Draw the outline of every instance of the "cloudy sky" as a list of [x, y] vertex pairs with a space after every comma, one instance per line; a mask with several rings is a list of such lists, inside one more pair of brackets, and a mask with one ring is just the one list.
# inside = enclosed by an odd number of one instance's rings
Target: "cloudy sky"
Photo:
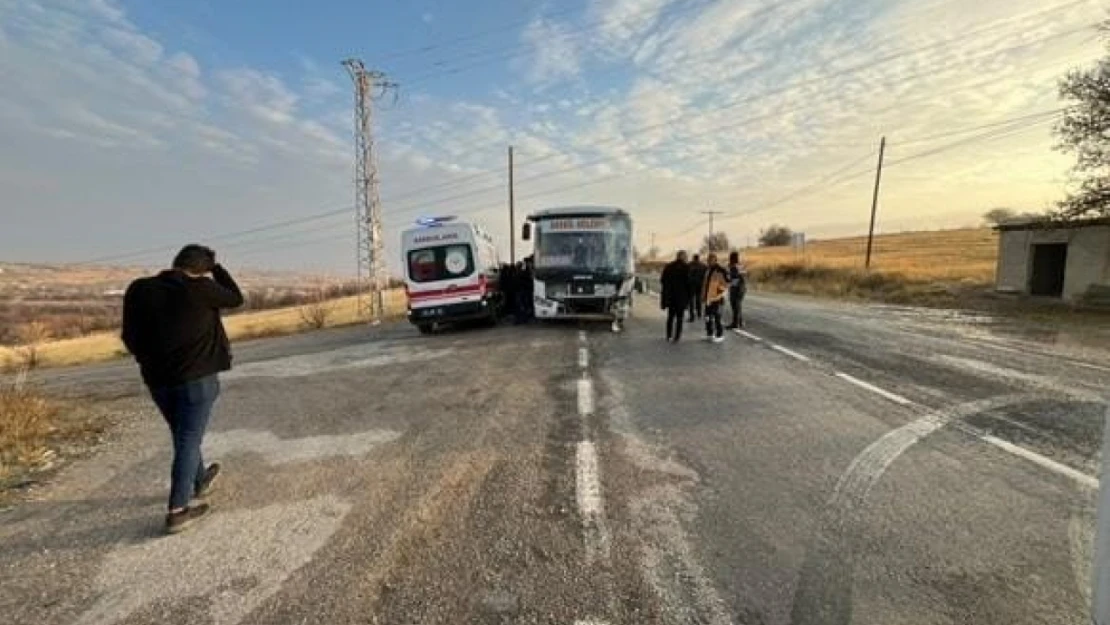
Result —
[[889, 138], [879, 227], [886, 231], [971, 225], [994, 205], [1040, 210], [1062, 195], [1069, 159], [1052, 151], [1052, 115], [1060, 106], [1054, 82], [1067, 69], [1089, 63], [1104, 51], [1094, 26], [1109, 16], [1102, 0], [493, 0], [263, 1], [166, 0], [0, 0], [0, 261], [106, 261], [158, 265], [186, 240], [207, 241], [235, 266], [351, 273], [354, 266], [353, 159], [350, 80], [338, 61], [356, 55], [401, 86], [378, 102], [376, 120], [386, 234], [392, 258], [399, 230], [421, 215], [452, 214], [480, 221], [507, 238], [505, 149], [516, 146], [518, 213], [570, 202], [616, 204], [633, 211], [642, 248], [654, 233], [663, 250], [695, 245], [708, 226], [699, 210], [724, 211], [716, 226], [741, 245], [771, 222], [785, 223], [815, 238], [858, 233], [865, 228], [879, 137]]

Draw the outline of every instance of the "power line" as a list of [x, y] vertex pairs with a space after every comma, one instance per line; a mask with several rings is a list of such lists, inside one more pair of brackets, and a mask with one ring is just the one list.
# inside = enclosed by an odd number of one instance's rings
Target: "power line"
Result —
[[[319, 219], [349, 211], [349, 207], [331, 210], [301, 218], [270, 224], [235, 232], [207, 237], [208, 240], [226, 240], [232, 238], [275, 229]], [[146, 255], [157, 252], [163, 252], [173, 248], [175, 244], [168, 244], [161, 247], [151, 248], [120, 254], [114, 254], [95, 258], [84, 262], [89, 263], [105, 262]], [[452, 181], [418, 189], [408, 193], [388, 198], [392, 201], [405, 197], [413, 197], [421, 195], [435, 188], [443, 188], [460, 184], [465, 180], [478, 178], [487, 175], [483, 172]], [[607, 162], [612, 159], [600, 159], [530, 177], [524, 181], [529, 181], [557, 175]], [[976, 58], [983, 58], [1012, 51], [1013, 49], [1036, 44], [1046, 40], [1068, 35], [1084, 28], [1048, 36], [1007, 48], [996, 50]], [[765, 115], [743, 120], [738, 124], [730, 124], [712, 128], [705, 132], [689, 135], [684, 138], [690, 138], [719, 131], [726, 128], [735, 127], [752, 123], [774, 115]], [[657, 128], [659, 124], [655, 124], [625, 134], [621, 139]], [[422, 204], [442, 202], [456, 200], [461, 196], [448, 196], [420, 203]], [[532, 163], [558, 156], [558, 152], [533, 160]], [[625, 153], [625, 155], [640, 153], [651, 150], [655, 148], [650, 146], [648, 148]], [[916, 75], [906, 78], [911, 81], [917, 76], [932, 71], [927, 69]], [[810, 80], [793, 83], [795, 87], [808, 84]], [[995, 78], [979, 83], [981, 85], [1000, 80], [1000, 78]], [[768, 92], [758, 97], [768, 97], [776, 92]], [[922, 141], [936, 137], [915, 139], [910, 141]], [[743, 102], [728, 104], [725, 108], [733, 106]], [[472, 192], [461, 197], [467, 197], [476, 194]], [[499, 184], [489, 189], [501, 188]], [[808, 107], [800, 107], [793, 110], [801, 110]], [[778, 111], [774, 114], [783, 114], [783, 111]], [[824, 78], [835, 77], [835, 74]], [[897, 107], [891, 106], [884, 110]], [[407, 208], [401, 212], [413, 209]], [[611, 176], [610, 179], [620, 176]], [[942, 133], [942, 136], [950, 133]], [[497, 170], [497, 174], [503, 170]]]

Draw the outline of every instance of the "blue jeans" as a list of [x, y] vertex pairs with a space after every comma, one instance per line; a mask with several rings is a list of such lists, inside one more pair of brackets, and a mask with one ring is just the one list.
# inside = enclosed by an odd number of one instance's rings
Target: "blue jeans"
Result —
[[220, 385], [217, 375], [211, 375], [176, 386], [150, 388], [152, 397], [170, 428], [174, 451], [171, 475], [171, 489], [168, 507], [172, 510], [186, 507], [200, 485], [206, 471], [201, 452], [201, 445], [213, 405], [219, 395]]

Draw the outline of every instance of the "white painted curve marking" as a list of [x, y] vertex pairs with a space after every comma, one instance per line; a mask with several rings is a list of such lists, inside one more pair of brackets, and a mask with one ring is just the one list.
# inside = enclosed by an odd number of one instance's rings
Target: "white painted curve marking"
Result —
[[837, 482], [829, 502], [831, 508], [846, 511], [862, 504], [872, 488], [896, 459], [917, 442], [953, 421], [986, 411], [1041, 398], [1033, 395], [1010, 395], [988, 399], [969, 402], [923, 417], [890, 431], [869, 445], [853, 460]]
[[583, 525], [586, 558], [589, 563], [608, 558], [610, 541], [605, 521], [600, 480], [600, 470], [596, 448], [592, 441], [579, 441], [576, 450], [576, 498]]
[[[313, 556], [340, 527], [352, 506], [330, 494], [312, 500], [275, 504], [260, 509], [213, 513], [188, 533], [148, 540], [135, 545], [120, 546], [106, 556], [93, 583], [98, 595], [95, 604], [78, 618], [77, 625], [112, 625], [155, 603], [207, 598], [210, 620], [217, 625], [235, 625], [277, 592], [294, 572], [310, 562]], [[250, 579], [250, 584], [235, 583]]]
[[836, 372], [835, 376], [845, 381], [886, 398], [894, 402], [904, 406], [913, 405], [912, 401], [900, 395], [893, 393], [843, 372]]
[[577, 379], [577, 402], [578, 414], [581, 416], [588, 416], [594, 414], [594, 401], [592, 381], [588, 378]]
[[1080, 485], [1092, 489], [1097, 489], [1099, 485], [1098, 479], [1035, 452], [988, 434], [985, 434], [979, 437], [984, 441], [1009, 453], [1026, 459], [1044, 468], [1073, 480]]
[[396, 440], [402, 435], [398, 432], [389, 430], [372, 430], [360, 433], [340, 435], [325, 435], [291, 439], [280, 439], [269, 431], [249, 430], [242, 429], [211, 433], [206, 439], [203, 451], [212, 458], [220, 458], [238, 454], [260, 454], [269, 465], [302, 462], [336, 456], [359, 456], [368, 454], [374, 447]]
[[589, 350], [585, 347], [581, 347], [578, 351], [578, 367], [581, 369], [587, 369], [589, 360]]
[[802, 362], [811, 362], [809, 357], [779, 345], [775, 344], [770, 344], [771, 348], [783, 354]]
[[734, 329], [734, 332], [739, 335], [749, 339], [756, 342], [762, 342], [765, 340], [760, 337], [749, 332], [739, 329]]

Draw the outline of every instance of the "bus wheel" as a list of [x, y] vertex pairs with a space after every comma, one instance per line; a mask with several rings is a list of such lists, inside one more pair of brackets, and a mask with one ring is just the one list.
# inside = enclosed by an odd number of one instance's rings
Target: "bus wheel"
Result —
[[434, 333], [434, 324], [427, 323], [423, 323], [416, 326], [419, 332], [424, 335], [429, 335]]

